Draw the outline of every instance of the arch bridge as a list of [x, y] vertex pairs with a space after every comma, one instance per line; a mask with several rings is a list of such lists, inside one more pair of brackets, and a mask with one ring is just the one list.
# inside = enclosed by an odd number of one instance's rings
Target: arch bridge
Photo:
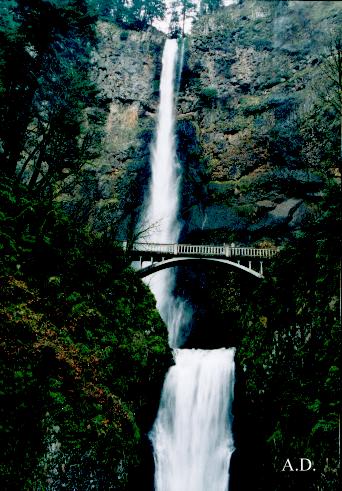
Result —
[[[209, 245], [179, 244], [164, 244], [135, 242], [130, 248], [125, 241], [122, 246], [130, 255], [135, 264], [137, 270], [137, 274], [142, 278], [161, 270], [180, 265], [198, 262], [205, 262], [209, 261], [239, 269], [259, 278], [263, 278], [263, 262], [272, 258], [279, 252], [279, 248], [275, 247], [264, 248], [248, 247], [238, 247], [233, 244], [229, 245], [225, 244], [218, 246]], [[144, 266], [147, 261], [148, 264]]]

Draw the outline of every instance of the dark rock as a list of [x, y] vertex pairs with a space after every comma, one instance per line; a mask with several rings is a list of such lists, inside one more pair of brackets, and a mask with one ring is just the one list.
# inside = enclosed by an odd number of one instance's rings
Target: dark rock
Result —
[[209, 206], [204, 209], [197, 205], [191, 208], [186, 220], [183, 232], [188, 233], [199, 230], [210, 230], [226, 228], [233, 231], [239, 231], [245, 229], [247, 226], [247, 221], [239, 216], [233, 209], [223, 205], [213, 205]]
[[254, 231], [264, 231], [266, 234], [268, 230], [276, 229], [280, 227], [282, 228], [289, 223], [298, 207], [303, 201], [299, 199], [291, 198], [281, 202], [272, 210], [268, 212], [267, 216], [263, 218], [257, 222], [250, 225], [249, 230]]
[[300, 228], [308, 222], [314, 215], [314, 207], [302, 202], [296, 209], [293, 213], [292, 218], [288, 225], [290, 229], [296, 229]]
[[269, 217], [271, 220], [278, 221], [287, 221], [292, 215], [302, 201], [303, 200], [292, 198], [282, 202], [276, 206], [273, 210], [269, 212]]
[[260, 200], [262, 201], [257, 201], [256, 204], [259, 208], [266, 209], [273, 209], [277, 206], [276, 205], [273, 201], [269, 200]]

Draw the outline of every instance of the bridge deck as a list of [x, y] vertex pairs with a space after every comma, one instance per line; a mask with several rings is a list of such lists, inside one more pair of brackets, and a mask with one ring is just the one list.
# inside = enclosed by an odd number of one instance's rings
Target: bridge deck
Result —
[[[177, 256], [181, 256], [188, 255], [206, 257], [204, 256], [225, 257], [239, 257], [262, 258], [270, 258], [274, 256], [279, 252], [279, 248], [264, 248], [242, 247], [237, 247], [225, 244], [220, 246], [206, 245], [180, 244], [168, 244], [146, 243], [141, 243], [137, 242], [132, 245], [131, 252], [144, 254], [151, 253], [154, 255]], [[127, 243], [124, 243], [124, 248], [127, 248]]]

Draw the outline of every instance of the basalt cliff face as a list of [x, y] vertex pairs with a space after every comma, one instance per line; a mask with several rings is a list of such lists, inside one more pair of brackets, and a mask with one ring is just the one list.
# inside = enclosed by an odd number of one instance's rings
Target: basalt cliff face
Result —
[[179, 99], [179, 118], [180, 154], [184, 148], [185, 186], [189, 191], [184, 203], [185, 235], [189, 238], [202, 238], [221, 242], [228, 238], [249, 242], [266, 238], [285, 237], [298, 228], [314, 214], [326, 179], [339, 175], [332, 163], [331, 154], [338, 155], [339, 128], [337, 119], [333, 124], [333, 108], [322, 109], [322, 100], [327, 94], [329, 84], [326, 61], [337, 26], [341, 19], [341, 10], [338, 2], [298, 2], [259, 2], [242, 3], [201, 18], [188, 41], [182, 87]]
[[[339, 2], [314, 2], [314, 9], [305, 2], [252, 2], [234, 5], [202, 17], [195, 23], [192, 34], [186, 39], [183, 71], [177, 106], [178, 155], [183, 167], [183, 189], [182, 216], [184, 220], [183, 239], [216, 242], [235, 240], [247, 243], [286, 237], [315, 215], [326, 179], [340, 177], [331, 157], [338, 152], [339, 131], [333, 108], [320, 104], [330, 89], [326, 61], [342, 15]], [[91, 187], [93, 195], [91, 219], [96, 228], [104, 228], [117, 219], [119, 235], [124, 236], [130, 223], [136, 222], [149, 176], [149, 146], [154, 132], [162, 49], [165, 36], [154, 29], [143, 32], [125, 30], [102, 22], [98, 27], [100, 42], [94, 57], [94, 74], [108, 109], [102, 155], [88, 172], [93, 176]]]
[[111, 229], [125, 235], [130, 223], [137, 215], [149, 174], [149, 145], [153, 136], [158, 101], [159, 81], [161, 65], [161, 57], [165, 36], [152, 27], [145, 31], [126, 30], [107, 22], [99, 22], [97, 26], [98, 44], [93, 54], [93, 79], [97, 84], [103, 107], [104, 124], [101, 148], [98, 158], [84, 168], [83, 175], [78, 184], [72, 183], [72, 195], [66, 193], [61, 198], [68, 206], [75, 207], [77, 202], [84, 211], [84, 215], [93, 229], [104, 231]]
[[109, 103], [103, 151], [96, 167], [99, 197], [97, 208], [106, 208], [111, 212], [130, 214], [139, 202], [141, 194], [140, 190], [144, 185], [149, 157], [149, 142], [151, 141], [155, 124], [155, 114], [157, 106], [161, 58], [164, 36], [154, 29], [143, 32], [122, 30], [110, 24], [102, 23], [98, 28], [100, 43], [94, 56], [95, 76], [104, 98]]

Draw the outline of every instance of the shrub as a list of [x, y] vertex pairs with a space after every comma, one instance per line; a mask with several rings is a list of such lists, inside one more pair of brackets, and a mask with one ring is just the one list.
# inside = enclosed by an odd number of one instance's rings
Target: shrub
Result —
[[120, 35], [120, 39], [121, 41], [125, 41], [127, 40], [129, 36], [129, 32], [126, 30], [125, 30], [121, 32]]
[[217, 93], [217, 89], [213, 87], [206, 87], [202, 89], [201, 93], [202, 97], [204, 97], [208, 99], [216, 99], [218, 95]]
[[205, 87], [200, 89], [199, 95], [202, 102], [205, 106], [211, 106], [213, 103], [218, 97], [217, 89], [214, 87]]
[[270, 51], [272, 50], [272, 43], [270, 40], [262, 38], [263, 39], [259, 39], [255, 40], [254, 45], [256, 49], [256, 50], [261, 51], [265, 50]]

